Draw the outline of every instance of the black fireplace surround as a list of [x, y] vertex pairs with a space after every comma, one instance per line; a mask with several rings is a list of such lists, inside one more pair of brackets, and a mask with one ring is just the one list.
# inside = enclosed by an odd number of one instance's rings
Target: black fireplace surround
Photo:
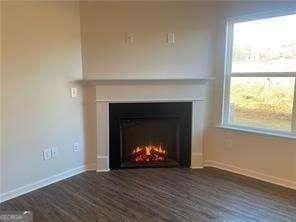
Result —
[[109, 159], [110, 169], [141, 167], [172, 167], [174, 166], [189, 167], [191, 162], [191, 126], [192, 102], [166, 102], [164, 103], [113, 103], [109, 104]]

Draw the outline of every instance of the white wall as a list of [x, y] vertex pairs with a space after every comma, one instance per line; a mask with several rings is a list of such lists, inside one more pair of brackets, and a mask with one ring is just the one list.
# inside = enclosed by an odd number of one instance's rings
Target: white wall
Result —
[[[211, 161], [226, 167], [236, 169], [240, 169], [251, 174], [257, 173], [259, 175], [263, 175], [275, 181], [282, 181], [283, 183], [296, 185], [296, 143], [295, 139], [288, 139], [255, 134], [251, 133], [244, 133], [231, 130], [221, 129], [214, 127], [220, 123], [222, 99], [225, 46], [225, 19], [228, 17], [243, 15], [252, 13], [296, 7], [296, 2], [229, 2], [227, 3], [220, 3], [218, 7], [219, 8], [217, 16], [218, 20], [217, 38], [216, 65], [215, 71], [216, 77], [215, 85], [212, 89], [212, 98], [213, 102], [212, 113], [212, 126], [208, 131], [205, 146], [206, 161]], [[230, 138], [233, 142], [233, 148], [227, 150], [227, 142]]]
[[[18, 2], [7, 1], [9, 2], [1, 2], [1, 18], [2, 22], [1, 33], [2, 93], [2, 126], [1, 179], [1, 194], [37, 181], [76, 167], [85, 163], [82, 94], [81, 88], [74, 82], [82, 78], [81, 45], [79, 9], [78, 3], [72, 2], [30, 2], [26, 1]], [[56, 160], [42, 161], [42, 150], [53, 145], [59, 147], [59, 155]], [[80, 94], [76, 99], [69, 98], [70, 86], [77, 86]], [[72, 153], [73, 142], [79, 142], [81, 146], [80, 152]]]

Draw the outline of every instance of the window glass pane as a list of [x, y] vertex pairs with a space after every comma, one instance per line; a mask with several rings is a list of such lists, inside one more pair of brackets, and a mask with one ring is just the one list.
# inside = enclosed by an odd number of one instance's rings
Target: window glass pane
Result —
[[252, 21], [235, 23], [233, 27], [233, 45], [232, 68], [232, 72], [296, 72], [296, 14], [290, 15]]
[[244, 125], [253, 127], [266, 128], [287, 131], [291, 131], [292, 114], [294, 91], [295, 77], [231, 77], [230, 102], [230, 113], [229, 111], [230, 124], [239, 125]]

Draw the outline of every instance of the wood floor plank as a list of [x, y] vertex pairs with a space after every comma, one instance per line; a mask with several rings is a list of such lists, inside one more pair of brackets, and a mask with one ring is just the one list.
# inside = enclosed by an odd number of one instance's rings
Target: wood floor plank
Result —
[[111, 221], [120, 222], [139, 221], [150, 222], [188, 221], [209, 222], [213, 221], [258, 222], [296, 222], [296, 191], [243, 176], [212, 168], [207, 168], [196, 170], [181, 168], [153, 168], [149, 169], [136, 169], [114, 170], [106, 173], [86, 172], [5, 202], [0, 205], [1, 211], [14, 210], [30, 210], [34, 212], [34, 221], [41, 222], [79, 222], [90, 222]]

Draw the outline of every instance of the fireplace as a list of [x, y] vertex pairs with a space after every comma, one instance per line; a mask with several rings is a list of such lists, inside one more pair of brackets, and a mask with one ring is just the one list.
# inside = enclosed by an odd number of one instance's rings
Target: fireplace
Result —
[[191, 141], [191, 103], [187, 102], [170, 103], [113, 103], [109, 104], [109, 128], [110, 132], [109, 143], [109, 160], [111, 169], [121, 168], [144, 167], [168, 167], [181, 166], [190, 167]]
[[146, 118], [126, 118], [120, 119], [120, 135], [121, 163], [121, 167], [146, 166], [177, 166], [179, 159], [179, 145], [180, 123], [180, 118]]

